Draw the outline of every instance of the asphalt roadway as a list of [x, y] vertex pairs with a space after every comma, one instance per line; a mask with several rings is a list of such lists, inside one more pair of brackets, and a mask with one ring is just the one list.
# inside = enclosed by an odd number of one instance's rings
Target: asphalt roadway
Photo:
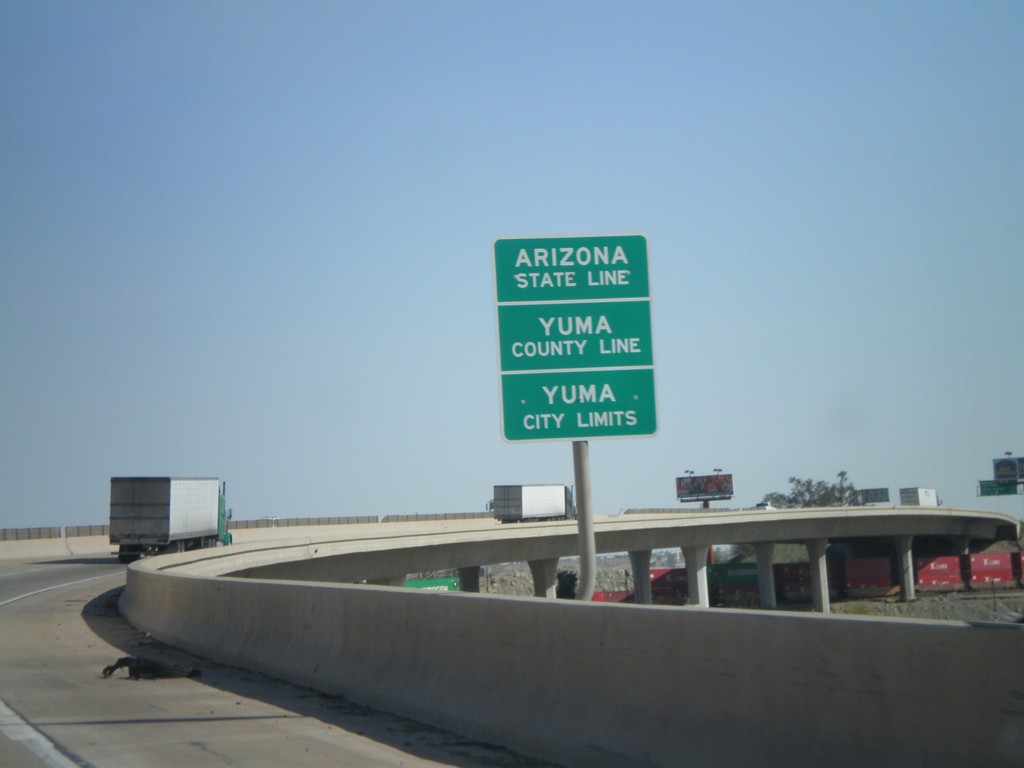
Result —
[[[118, 616], [116, 600], [125, 580], [125, 569], [114, 557], [101, 556], [50, 560], [0, 561], [0, 767], [115, 768], [234, 766], [278, 768], [282, 766], [375, 768], [448, 766], [454, 768], [537, 768], [550, 765], [446, 732], [249, 672], [219, 665], [151, 641]], [[103, 669], [128, 655], [159, 662], [168, 676], [132, 680], [123, 668], [104, 678]], [[190, 669], [199, 672], [197, 677], [184, 676]]]

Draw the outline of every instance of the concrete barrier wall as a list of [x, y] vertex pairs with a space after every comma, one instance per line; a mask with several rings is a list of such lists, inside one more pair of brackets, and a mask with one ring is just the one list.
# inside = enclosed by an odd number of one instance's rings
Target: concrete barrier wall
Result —
[[64, 537], [14, 541], [0, 541], [0, 560], [13, 559], [46, 558], [68, 556], [116, 554], [116, 548], [110, 545], [108, 535], [98, 536]]
[[[39, 557], [60, 557], [66, 555], [116, 555], [118, 547], [109, 543], [109, 533], [101, 535], [81, 536], [72, 535], [47, 538], [0, 540], [0, 560], [11, 559], [23, 559]], [[278, 529], [262, 528], [244, 529], [233, 533], [235, 543], [243, 543], [255, 541], [280, 540], [283, 536], [306, 537], [311, 538], [318, 534], [322, 534], [327, 528], [316, 526], [290, 527], [285, 532]], [[376, 529], [379, 524], [374, 524]]]
[[[0, 540], [0, 560], [86, 555], [116, 555], [118, 547], [109, 543], [109, 533], [99, 535], [79, 536], [71, 535], [43, 538], [27, 538]], [[252, 542], [277, 541], [288, 537], [314, 539], [332, 529], [326, 526], [307, 526], [303, 527], [289, 527], [285, 530], [270, 528], [241, 529], [233, 532], [234, 543], [242, 544]], [[380, 530], [380, 524], [373, 522], [372, 527], [351, 525], [345, 527], [346, 532], [357, 529]]]
[[252, 669], [566, 765], [586, 767], [785, 765], [792, 766], [1012, 766], [1019, 766], [1024, 752], [1024, 630], [952, 623], [647, 606], [626, 606], [347, 585], [204, 578], [158, 571], [155, 561], [132, 565], [120, 608], [130, 622], [160, 639], [202, 655]]

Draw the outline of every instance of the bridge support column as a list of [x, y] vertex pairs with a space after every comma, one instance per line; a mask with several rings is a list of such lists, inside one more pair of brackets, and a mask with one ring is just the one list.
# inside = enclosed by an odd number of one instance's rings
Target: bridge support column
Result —
[[687, 574], [689, 604], [706, 608], [710, 606], [708, 583], [707, 563], [710, 546], [704, 545], [702, 546], [686, 546], [682, 548]]
[[899, 568], [900, 592], [900, 602], [907, 602], [916, 599], [914, 579], [914, 566], [912, 550], [913, 536], [905, 535], [897, 537], [897, 545]]
[[957, 550], [958, 555], [970, 555], [970, 538], [966, 536], [953, 537], [953, 543]]
[[760, 599], [760, 607], [764, 609], [773, 609], [777, 607], [777, 603], [773, 563], [773, 553], [775, 544], [771, 542], [759, 542], [754, 545], [758, 572], [758, 583]]
[[534, 588], [534, 596], [555, 599], [557, 587], [557, 573], [558, 557], [553, 559], [533, 560], [529, 562]]
[[805, 542], [808, 551], [812, 586], [812, 604], [814, 610], [826, 614], [830, 613], [830, 602], [826, 554], [828, 539], [815, 539]]
[[652, 599], [650, 573], [650, 566], [651, 550], [638, 550], [629, 552], [630, 559], [633, 572], [634, 588], [635, 599], [638, 604], [652, 604]]
[[479, 593], [480, 591], [480, 566], [467, 566], [458, 568], [461, 591]]

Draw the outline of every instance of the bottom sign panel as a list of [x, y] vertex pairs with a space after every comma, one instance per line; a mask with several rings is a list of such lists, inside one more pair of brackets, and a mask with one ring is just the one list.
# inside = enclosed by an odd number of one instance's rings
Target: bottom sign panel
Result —
[[585, 440], [593, 438], [653, 435], [656, 431], [654, 369], [527, 373], [502, 375], [503, 435], [509, 441], [532, 440]]

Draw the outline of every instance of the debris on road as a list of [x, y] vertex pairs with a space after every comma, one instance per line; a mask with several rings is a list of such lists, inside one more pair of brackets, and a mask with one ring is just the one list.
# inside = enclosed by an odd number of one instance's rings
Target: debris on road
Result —
[[201, 676], [201, 671], [197, 669], [175, 665], [141, 657], [128, 656], [118, 659], [114, 664], [106, 666], [102, 673], [103, 677], [109, 677], [119, 669], [128, 668], [128, 678], [134, 680], [179, 677], [193, 678]]

